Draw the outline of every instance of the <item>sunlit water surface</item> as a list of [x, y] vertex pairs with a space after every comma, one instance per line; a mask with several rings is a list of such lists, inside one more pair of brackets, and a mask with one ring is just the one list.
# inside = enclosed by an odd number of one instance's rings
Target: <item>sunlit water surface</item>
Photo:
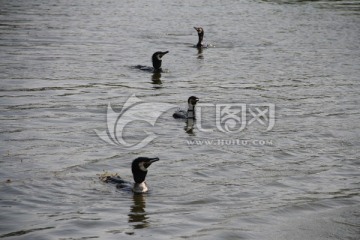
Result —
[[[216, 1], [113, 1], [10, 1], [0, 0], [0, 141], [0, 238], [7, 239], [297, 239], [358, 239], [360, 226], [359, 167], [359, 147], [360, 5], [358, 1]], [[132, 93], [145, 103], [168, 104], [186, 108], [187, 98], [192, 95], [199, 97], [202, 105], [201, 119], [189, 133], [184, 130], [185, 122], [174, 120], [171, 109], [162, 114], [154, 126], [149, 123], [144, 109], [144, 121], [134, 121], [125, 128], [123, 137], [131, 146], [153, 132], [157, 137], [143, 148], [130, 150], [125, 146], [106, 143], [95, 133], [107, 130], [107, 109], [109, 102], [117, 114]], [[245, 121], [250, 122], [252, 104], [273, 104], [275, 108], [275, 125], [269, 132], [259, 120], [267, 124], [271, 120], [263, 117], [236, 133], [222, 132], [216, 121], [215, 104], [230, 104], [249, 107]], [[130, 163], [138, 156], [160, 157], [160, 161], [150, 166], [147, 181], [151, 189], [146, 195], [134, 195], [99, 181], [98, 175], [107, 171], [131, 180]], [[153, 52], [169, 50], [163, 58], [164, 73], [157, 75], [133, 68], [138, 64], [151, 66], [150, 58]], [[205, 42], [216, 46], [202, 51], [196, 50], [197, 35], [194, 26], [202, 26], [205, 31]]]

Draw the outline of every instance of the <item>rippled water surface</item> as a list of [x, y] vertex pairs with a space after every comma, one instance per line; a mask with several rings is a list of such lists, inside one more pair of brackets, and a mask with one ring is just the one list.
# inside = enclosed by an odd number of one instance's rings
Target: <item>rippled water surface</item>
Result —
[[[360, 5], [358, 1], [238, 1], [234, 0], [182, 1], [40, 1], [0, 0], [0, 155], [0, 238], [7, 239], [270, 239], [358, 239], [360, 234], [359, 147]], [[134, 145], [150, 134], [158, 136], [144, 147], [131, 149], [120, 143], [113, 145], [102, 140], [96, 133], [107, 130], [107, 110], [109, 102], [116, 113], [120, 113], [122, 106], [133, 93], [142, 101], [138, 115], [145, 120], [128, 123], [123, 133], [127, 144]], [[131, 180], [130, 163], [138, 156], [160, 157], [160, 161], [151, 165], [147, 178], [151, 191], [143, 195], [134, 195], [99, 181], [98, 175], [107, 171]], [[185, 122], [172, 119], [173, 108], [163, 113], [153, 126], [146, 122], [150, 108], [141, 106], [169, 104], [186, 108], [187, 98], [192, 95], [199, 97], [202, 111], [193, 131], [185, 131]], [[228, 133], [224, 125], [216, 125], [215, 104], [230, 104], [247, 107], [246, 125], [242, 131]], [[151, 66], [150, 58], [154, 51], [167, 51], [163, 59], [163, 74], [155, 74], [135, 69], [136, 64]], [[274, 118], [262, 117], [249, 124], [256, 109], [254, 104], [275, 105]], [[197, 35], [194, 26], [203, 26], [205, 33], [205, 42], [216, 46], [200, 51], [196, 50]], [[265, 125], [271, 120], [275, 120], [275, 126], [267, 132]]]

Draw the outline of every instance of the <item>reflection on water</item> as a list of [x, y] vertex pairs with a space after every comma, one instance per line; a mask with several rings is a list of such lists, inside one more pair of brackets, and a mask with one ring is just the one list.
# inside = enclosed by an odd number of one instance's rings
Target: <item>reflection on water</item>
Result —
[[161, 78], [161, 72], [159, 71], [157, 71], [153, 73], [151, 79], [153, 84], [156, 85], [160, 85], [158, 86], [154, 86], [154, 88], [161, 88], [162, 86], [161, 87], [162, 83]]
[[9, 234], [0, 235], [0, 238], [17, 237], [33, 232], [38, 231], [46, 230], [56, 228], [54, 227], [47, 227], [45, 228], [36, 228], [32, 229], [20, 230], [15, 232], [7, 233]]
[[149, 226], [149, 221], [146, 212], [145, 207], [146, 209], [146, 195], [144, 194], [135, 194], [134, 192], [133, 197], [133, 206], [132, 204], [130, 208], [130, 212], [128, 215], [129, 218], [128, 221], [134, 229], [141, 229], [145, 228]]
[[203, 48], [201, 47], [202, 48], [197, 48], [198, 51], [197, 56], [198, 59], [204, 59], [203, 52]]
[[328, 1], [318, 0], [261, 0], [261, 1], [270, 3], [283, 4], [291, 4], [295, 5], [304, 4], [310, 4], [308, 3], [314, 4], [314, 6], [321, 8], [327, 8], [335, 10], [346, 10], [347, 12], [351, 12], [359, 14], [360, 8], [360, 4], [358, 0], [332, 0]]

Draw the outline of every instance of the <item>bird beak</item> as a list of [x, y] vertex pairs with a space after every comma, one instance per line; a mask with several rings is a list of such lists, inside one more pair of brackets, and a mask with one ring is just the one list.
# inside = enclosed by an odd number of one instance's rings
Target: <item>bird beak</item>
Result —
[[159, 158], [154, 158], [150, 159], [150, 163], [149, 161], [150, 164], [154, 162], [159, 161]]
[[144, 163], [144, 167], [147, 168], [153, 163], [160, 160], [158, 159], [160, 158], [153, 158], [149, 159], [149, 161], [145, 162]]
[[200, 33], [200, 28], [196, 27], [194, 27], [195, 30], [199, 33]]
[[163, 52], [161, 53], [161, 57], [170, 52], [168, 51]]

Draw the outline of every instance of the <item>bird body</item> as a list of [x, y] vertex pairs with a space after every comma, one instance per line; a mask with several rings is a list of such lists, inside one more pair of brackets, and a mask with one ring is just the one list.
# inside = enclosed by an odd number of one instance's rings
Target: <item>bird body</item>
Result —
[[130, 189], [135, 193], [144, 193], [148, 191], [149, 189], [145, 181], [145, 180], [147, 173], [147, 168], [153, 163], [159, 160], [159, 158], [154, 158], [140, 157], [135, 159], [132, 163], [132, 171], [134, 182], [134, 183], [124, 180], [121, 178], [117, 176], [108, 176], [105, 180], [105, 182], [108, 182], [117, 184], [117, 188], [126, 189]]
[[205, 48], [214, 47], [214, 45], [210, 44], [205, 44], [203, 43], [204, 35], [204, 29], [201, 27], [195, 27], [193, 28], [197, 31], [198, 35], [198, 43], [194, 46], [199, 49], [199, 50]]
[[196, 119], [195, 112], [195, 107], [196, 103], [200, 100], [197, 97], [193, 96], [192, 96], [188, 98], [188, 109], [187, 111], [180, 109], [176, 111], [173, 115], [174, 118], [179, 119]]
[[158, 73], [162, 72], [162, 67], [161, 69], [162, 63], [162, 57], [170, 51], [164, 51], [166, 52], [157, 51], [159, 52], [155, 52], [152, 56], [152, 63], [153, 67], [140, 65], [137, 65], [133, 68], [139, 69], [145, 71], [156, 73]]

